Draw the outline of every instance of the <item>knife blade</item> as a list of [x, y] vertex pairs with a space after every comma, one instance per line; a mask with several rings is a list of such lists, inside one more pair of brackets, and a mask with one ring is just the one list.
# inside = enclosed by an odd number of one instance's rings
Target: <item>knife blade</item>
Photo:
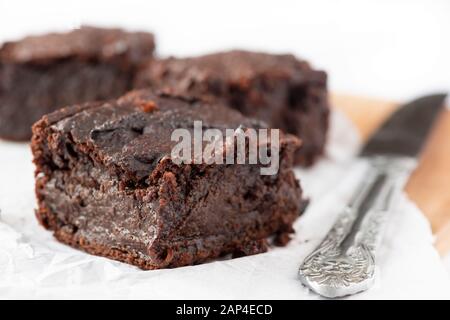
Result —
[[302, 283], [318, 294], [330, 298], [339, 297], [357, 293], [366, 290], [371, 287], [375, 279], [377, 271], [376, 264], [376, 252], [382, 237], [383, 226], [389, 214], [395, 206], [398, 196], [418, 162], [418, 158], [433, 125], [443, 107], [446, 98], [446, 94], [436, 94], [419, 98], [402, 106], [394, 112], [370, 138], [360, 152], [359, 156], [367, 165], [367, 171], [350, 201], [343, 209], [334, 225], [321, 243], [303, 262], [299, 270], [299, 277]]
[[446, 95], [444, 94], [437, 94], [419, 98], [401, 107], [389, 118], [384, 123], [370, 138], [361, 151], [361, 156], [392, 155], [416, 157], [419, 153], [438, 114], [442, 109]]

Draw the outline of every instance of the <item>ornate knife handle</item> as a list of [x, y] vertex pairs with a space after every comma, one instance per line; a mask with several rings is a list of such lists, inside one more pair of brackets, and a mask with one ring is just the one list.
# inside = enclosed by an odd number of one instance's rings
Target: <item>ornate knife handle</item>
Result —
[[301, 282], [315, 292], [325, 297], [333, 298], [353, 294], [367, 289], [372, 285], [375, 278], [376, 268], [375, 260], [377, 247], [380, 243], [384, 223], [389, 213], [394, 206], [399, 192], [401, 192], [410, 174], [416, 166], [416, 160], [411, 158], [383, 157], [369, 158], [369, 168], [367, 174], [353, 197], [318, 248], [305, 259], [299, 270], [299, 274]]

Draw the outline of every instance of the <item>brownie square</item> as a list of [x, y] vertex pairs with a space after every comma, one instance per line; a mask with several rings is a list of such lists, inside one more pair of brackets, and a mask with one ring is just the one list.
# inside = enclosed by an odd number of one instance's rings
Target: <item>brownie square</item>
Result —
[[190, 58], [179, 59], [174, 58], [152, 61], [137, 74], [135, 88], [151, 87], [149, 88], [168, 90], [177, 94], [184, 94], [205, 97], [216, 103], [221, 103], [239, 111], [245, 115], [266, 121], [273, 128], [279, 128], [300, 138], [303, 142], [295, 157], [296, 164], [307, 166], [312, 165], [323, 152], [328, 128], [329, 106], [327, 96], [327, 77], [325, 72], [315, 70], [306, 62], [298, 59], [292, 55], [281, 55], [260, 53], [244, 51], [231, 51]]
[[249, 119], [228, 108], [195, 100], [142, 90], [132, 92], [117, 100], [91, 103], [64, 108], [44, 117], [33, 126], [32, 148], [36, 170], [37, 218], [44, 227], [52, 231], [59, 241], [93, 254], [107, 257], [135, 265], [146, 270], [195, 264], [228, 254], [238, 256], [264, 252], [267, 248], [267, 239], [272, 236], [275, 243], [284, 244], [289, 240], [288, 234], [293, 232], [292, 225], [304, 206], [301, 189], [291, 169], [294, 154], [300, 143], [296, 137], [280, 133], [280, 161], [278, 173], [271, 175], [260, 175], [261, 164], [195, 164], [177, 163], [171, 155], [175, 142], [170, 138], [174, 129], [181, 128], [193, 131], [194, 121], [202, 121], [203, 128], [214, 128], [221, 132], [227, 128], [266, 128], [263, 122]]
[[52, 34], [28, 37], [20, 41], [5, 43], [0, 49], [0, 137], [7, 139], [22, 141], [27, 140], [31, 137], [31, 126], [44, 115], [55, 110], [60, 107], [94, 100], [115, 98], [130, 90], [135, 71], [139, 65], [152, 56], [154, 48], [154, 39], [152, 34], [140, 32], [127, 32], [117, 29], [105, 29], [90, 27], [83, 27], [67, 33]]

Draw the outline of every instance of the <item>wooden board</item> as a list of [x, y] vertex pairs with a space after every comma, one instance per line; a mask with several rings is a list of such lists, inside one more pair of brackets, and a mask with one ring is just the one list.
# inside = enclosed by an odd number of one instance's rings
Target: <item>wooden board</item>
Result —
[[[430, 222], [433, 232], [436, 236], [435, 245], [441, 255], [450, 253], [450, 111], [445, 110], [435, 126], [423, 153], [419, 165], [408, 182], [406, 189], [408, 195], [424, 213]], [[399, 104], [391, 101], [387, 101], [343, 95], [331, 95], [331, 104], [342, 111], [350, 118], [357, 128], [363, 140], [367, 139], [374, 130], [397, 108]]]

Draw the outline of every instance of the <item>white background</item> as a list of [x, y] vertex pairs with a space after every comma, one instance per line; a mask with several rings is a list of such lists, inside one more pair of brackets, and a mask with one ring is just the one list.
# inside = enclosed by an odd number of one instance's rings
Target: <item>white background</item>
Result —
[[131, 30], [140, 29], [153, 31], [157, 37], [157, 51], [159, 55], [191, 55], [232, 48], [241, 48], [274, 52], [292, 52], [311, 61], [314, 65], [328, 71], [332, 91], [400, 100], [408, 99], [423, 93], [440, 90], [450, 91], [450, 1], [440, 0], [428, 1], [422, 0], [382, 1], [340, 0], [295, 1], [291, 0], [266, 1], [238, 0], [216, 1], [137, 1], [133, 0], [97, 1], [52, 1], [48, 0], [32, 1], [16, 0], [12, 1], [0, 0], [0, 42], [17, 39], [28, 34], [36, 34], [69, 29], [84, 24], [124, 27]]
[[291, 0], [264, 1], [240, 0], [212, 1], [137, 1], [133, 0], [95, 1], [49, 1], [0, 0], [0, 41], [8, 39], [12, 40], [29, 33], [39, 33], [76, 27], [82, 23], [150, 30], [157, 35], [158, 53], [162, 55], [188, 55], [235, 47], [277, 52], [293, 52], [329, 72], [331, 89], [338, 92], [362, 94], [399, 100], [407, 99], [426, 92], [450, 89], [450, 1], [440, 0], [427, 1], [423, 0], [381, 0], [376, 1], [340, 0], [295, 1]]

